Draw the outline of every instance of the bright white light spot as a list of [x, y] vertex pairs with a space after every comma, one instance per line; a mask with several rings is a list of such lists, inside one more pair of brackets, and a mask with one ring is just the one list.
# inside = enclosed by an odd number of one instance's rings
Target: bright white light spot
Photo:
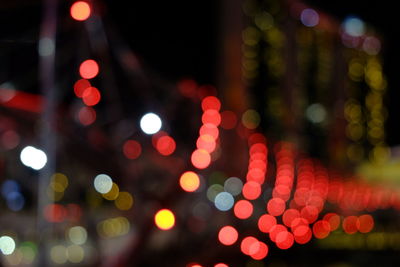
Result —
[[318, 13], [314, 10], [309, 8], [305, 9], [304, 9], [301, 14], [300, 19], [303, 24], [304, 25], [308, 27], [312, 27], [316, 26], [319, 22], [319, 17]]
[[215, 198], [215, 204], [216, 208], [222, 211], [226, 211], [232, 208], [234, 203], [234, 199], [232, 195], [230, 193], [226, 192], [220, 192]]
[[9, 255], [13, 253], [15, 249], [16, 245], [14, 239], [9, 236], [1, 236], [0, 239], [0, 248], [1, 252], [5, 255]]
[[356, 17], [350, 17], [344, 20], [343, 27], [346, 33], [351, 36], [355, 37], [359, 37], [365, 34], [365, 26], [363, 21]]
[[77, 245], [81, 245], [85, 243], [87, 239], [87, 232], [85, 228], [81, 226], [73, 226], [75, 227], [71, 227], [68, 232], [68, 236], [71, 242]]
[[236, 196], [240, 194], [242, 190], [243, 184], [243, 183], [239, 178], [235, 177], [231, 177], [225, 181], [224, 185], [224, 189], [227, 193], [228, 192], [234, 196]]
[[45, 153], [41, 150], [31, 146], [27, 146], [21, 151], [20, 155], [20, 159], [23, 164], [28, 167], [30, 167], [36, 170], [40, 170], [41, 169], [46, 165], [47, 161], [47, 157]]
[[154, 134], [158, 132], [161, 128], [162, 124], [162, 122], [160, 118], [157, 114], [151, 113], [147, 113], [141, 118], [140, 122], [140, 126], [143, 132], [144, 132], [147, 134]]
[[306, 115], [307, 119], [314, 123], [320, 123], [324, 121], [326, 117], [326, 111], [324, 107], [320, 104], [318, 103], [317, 103], [310, 105], [306, 110]]
[[112, 178], [105, 174], [100, 174], [96, 176], [94, 180], [94, 186], [96, 191], [102, 194], [106, 194], [107, 193], [111, 190], [113, 183]]

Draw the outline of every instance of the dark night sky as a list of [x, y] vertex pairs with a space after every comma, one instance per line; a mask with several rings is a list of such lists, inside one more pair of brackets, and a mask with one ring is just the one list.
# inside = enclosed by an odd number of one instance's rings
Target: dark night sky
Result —
[[[126, 40], [136, 53], [146, 64], [166, 78], [174, 81], [183, 77], [192, 77], [200, 83], [216, 83], [217, 61], [219, 57], [220, 19], [221, 1], [210, 0], [196, 1], [132, 1], [128, 7], [119, 1], [106, 1], [106, 6], [109, 16], [122, 36]], [[385, 0], [381, 1], [342, 0], [332, 1], [325, 1], [307, 0], [309, 4], [341, 20], [350, 14], [359, 16], [368, 23], [374, 26], [382, 35], [384, 39], [383, 46], [385, 70], [388, 77], [389, 87], [387, 101], [390, 116], [387, 123], [388, 141], [390, 145], [400, 144], [400, 128], [397, 124], [397, 117], [400, 107], [397, 102], [400, 96], [399, 88], [400, 80], [397, 70], [400, 56], [398, 36], [399, 32], [395, 18], [399, 17], [394, 1]], [[34, 80], [35, 72], [29, 71], [29, 64], [20, 64], [18, 59], [22, 59], [27, 63], [34, 63], [32, 53], [36, 53], [36, 41], [41, 12], [40, 1], [32, 0], [20, 0], [9, 2], [5, 1], [0, 4], [0, 55], [2, 63], [0, 67], [0, 82], [6, 81], [9, 77], [18, 78], [18, 72], [31, 73], [29, 77]]]

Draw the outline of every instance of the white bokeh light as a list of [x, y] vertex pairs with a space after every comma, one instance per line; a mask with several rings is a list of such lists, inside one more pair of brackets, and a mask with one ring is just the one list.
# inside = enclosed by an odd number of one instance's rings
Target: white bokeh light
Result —
[[96, 176], [94, 180], [94, 186], [96, 191], [102, 194], [106, 194], [107, 193], [111, 190], [113, 183], [111, 177], [105, 174], [100, 174]]
[[43, 151], [32, 146], [27, 146], [21, 151], [20, 155], [20, 159], [23, 164], [28, 167], [30, 167], [36, 170], [40, 170], [41, 169], [46, 165], [47, 161], [47, 155]]
[[161, 128], [162, 124], [162, 122], [160, 118], [157, 114], [151, 113], [147, 113], [141, 118], [140, 123], [140, 127], [144, 133], [149, 134], [154, 134], [158, 132]]
[[14, 240], [12, 237], [8, 236], [1, 236], [0, 239], [0, 251], [5, 255], [9, 255], [13, 253], [15, 249], [16, 245]]

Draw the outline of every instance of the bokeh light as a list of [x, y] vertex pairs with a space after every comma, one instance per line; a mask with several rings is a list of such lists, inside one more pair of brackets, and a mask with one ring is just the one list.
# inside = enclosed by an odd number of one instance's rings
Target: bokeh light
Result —
[[224, 190], [229, 193], [235, 196], [239, 195], [242, 191], [243, 183], [240, 178], [234, 177], [229, 177], [224, 183]]
[[76, 82], [75, 81], [74, 88], [74, 92], [77, 97], [81, 98], [85, 89], [89, 87], [91, 87], [91, 83], [87, 80], [85, 79], [81, 79]]
[[228, 246], [232, 245], [237, 241], [238, 237], [238, 233], [236, 229], [234, 227], [230, 226], [225, 226], [221, 228], [218, 234], [218, 240], [223, 244]]
[[16, 245], [14, 240], [12, 237], [5, 235], [4, 235], [0, 237], [0, 251], [5, 255], [9, 255], [13, 253], [16, 247]]
[[174, 152], [176, 148], [176, 144], [174, 139], [171, 137], [166, 135], [158, 138], [156, 142], [156, 148], [158, 152], [162, 155], [166, 156], [170, 155]]
[[96, 115], [96, 111], [92, 108], [88, 106], [87, 107], [83, 107], [79, 109], [78, 114], [78, 119], [81, 124], [85, 126], [87, 126], [93, 124], [95, 121], [97, 116]]
[[160, 209], [155, 215], [155, 223], [158, 228], [162, 230], [168, 230], [172, 228], [175, 224], [175, 217], [172, 211], [167, 209]]
[[82, 95], [82, 99], [85, 105], [89, 106], [93, 106], [99, 103], [101, 99], [101, 95], [98, 89], [94, 87], [89, 87], [85, 89]]
[[79, 72], [82, 78], [87, 79], [91, 79], [97, 76], [99, 72], [99, 67], [96, 61], [91, 59], [89, 59], [82, 62], [79, 68]]
[[359, 37], [365, 34], [365, 26], [364, 22], [360, 19], [356, 17], [351, 16], [351, 17], [346, 18], [343, 23], [343, 28], [346, 33], [351, 36], [355, 37]]
[[47, 161], [47, 155], [43, 151], [32, 146], [27, 146], [21, 151], [20, 155], [20, 159], [22, 163], [26, 166], [36, 170], [40, 170], [41, 169], [46, 165]]
[[278, 198], [273, 198], [268, 201], [267, 208], [268, 213], [274, 216], [277, 216], [282, 215], [285, 209], [285, 203], [282, 199]]
[[253, 211], [253, 206], [250, 201], [244, 200], [240, 200], [234, 204], [234, 213], [237, 218], [242, 219], [246, 219], [250, 217], [252, 215]]
[[191, 156], [191, 161], [194, 167], [198, 168], [199, 169], [204, 169], [208, 167], [211, 162], [211, 157], [209, 153], [206, 150], [202, 149], [198, 149], [194, 150]]
[[160, 118], [157, 114], [153, 113], [147, 113], [141, 118], [140, 123], [140, 127], [145, 134], [151, 135], [156, 133], [160, 130], [162, 126], [162, 122]]
[[83, 21], [87, 19], [88, 19], [91, 14], [91, 9], [90, 5], [86, 2], [82, 1], [78, 1], [74, 3], [73, 3], [70, 9], [70, 13], [72, 18], [78, 21]]
[[313, 27], [319, 24], [319, 17], [318, 13], [314, 10], [309, 8], [306, 9], [305, 9], [301, 12], [300, 19], [303, 24], [304, 25], [308, 27]]
[[234, 199], [232, 195], [230, 193], [226, 192], [221, 192], [217, 194], [214, 201], [215, 205], [216, 208], [221, 211], [225, 211], [229, 210], [233, 207], [234, 203]]
[[260, 216], [258, 222], [258, 227], [261, 232], [265, 233], [269, 233], [269, 232], [273, 226], [277, 225], [277, 221], [275, 217], [271, 215], [267, 214], [263, 214], [265, 215]]
[[192, 192], [196, 191], [199, 187], [200, 185], [200, 181], [199, 176], [195, 173], [191, 171], [186, 171], [188, 172], [183, 173], [180, 178], [179, 183], [182, 189], [187, 192]]
[[116, 198], [114, 203], [116, 207], [120, 210], [129, 210], [132, 206], [134, 201], [132, 195], [128, 192], [119, 192], [118, 197]]
[[96, 176], [94, 180], [94, 186], [96, 191], [102, 194], [106, 194], [107, 193], [112, 189], [113, 183], [112, 178], [109, 176], [105, 174], [100, 174]]
[[81, 226], [73, 226], [75, 227], [71, 227], [68, 231], [68, 237], [71, 242], [77, 245], [83, 245], [87, 240], [87, 232], [85, 228]]
[[140, 143], [134, 140], [127, 140], [123, 145], [123, 153], [127, 159], [136, 159], [141, 155], [142, 149]]

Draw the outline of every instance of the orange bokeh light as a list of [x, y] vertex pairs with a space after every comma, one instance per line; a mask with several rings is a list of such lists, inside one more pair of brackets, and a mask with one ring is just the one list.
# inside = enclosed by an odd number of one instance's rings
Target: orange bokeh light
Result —
[[96, 77], [99, 72], [99, 67], [96, 61], [91, 59], [88, 59], [81, 63], [80, 67], [79, 68], [79, 72], [82, 78], [87, 79], [91, 79], [95, 77]]
[[234, 227], [230, 226], [225, 226], [221, 228], [218, 234], [218, 240], [224, 245], [228, 245], [226, 246], [232, 245], [237, 241], [238, 237], [238, 233], [236, 229]]
[[200, 135], [196, 143], [198, 149], [203, 149], [207, 151], [208, 153], [212, 153], [215, 149], [216, 147], [216, 143], [214, 137], [208, 134], [204, 134], [206, 135]]
[[199, 169], [203, 169], [208, 167], [211, 161], [211, 157], [209, 153], [206, 150], [202, 149], [197, 149], [192, 153], [191, 157], [191, 161], [194, 167], [198, 168]]
[[327, 237], [331, 231], [330, 225], [327, 221], [323, 220], [318, 220], [320, 221], [315, 222], [312, 229], [313, 229], [314, 236], [319, 239], [322, 239]]
[[199, 188], [200, 184], [200, 180], [198, 175], [196, 173], [189, 171], [187, 171], [181, 175], [179, 182], [181, 187], [184, 191], [190, 192], [194, 192], [195, 191]]
[[373, 229], [374, 225], [374, 220], [372, 216], [368, 214], [366, 214], [358, 217], [359, 224], [358, 227], [359, 232], [363, 233], [367, 233], [371, 231]]
[[229, 266], [223, 263], [217, 263], [219, 264], [215, 264], [214, 267], [229, 267]]
[[240, 200], [235, 204], [234, 209], [234, 213], [237, 218], [242, 219], [246, 219], [250, 217], [252, 215], [253, 211], [253, 206], [249, 201], [245, 200]]
[[86, 2], [82, 1], [78, 1], [71, 5], [70, 12], [72, 18], [78, 21], [83, 21], [87, 19], [88, 19], [91, 14], [91, 9], [90, 5]]
[[174, 152], [176, 148], [176, 144], [173, 138], [169, 136], [165, 135], [166, 136], [161, 136], [161, 137], [157, 139], [156, 146], [157, 151], [162, 155], [166, 156], [170, 155]]
[[158, 228], [162, 230], [168, 230], [172, 228], [175, 224], [175, 217], [172, 211], [171, 211], [167, 209], [160, 209], [155, 215], [155, 223]]
[[77, 97], [81, 98], [85, 89], [89, 87], [91, 87], [91, 85], [89, 81], [85, 79], [81, 79], [76, 82], [75, 81], [74, 88], [74, 92]]
[[101, 95], [98, 89], [94, 87], [89, 87], [85, 89], [82, 95], [82, 99], [85, 105], [89, 106], [93, 106], [99, 103], [100, 99], [101, 99]]
[[142, 151], [141, 144], [134, 140], [129, 140], [125, 142], [123, 146], [123, 154], [129, 159], [135, 159], [139, 157]]

